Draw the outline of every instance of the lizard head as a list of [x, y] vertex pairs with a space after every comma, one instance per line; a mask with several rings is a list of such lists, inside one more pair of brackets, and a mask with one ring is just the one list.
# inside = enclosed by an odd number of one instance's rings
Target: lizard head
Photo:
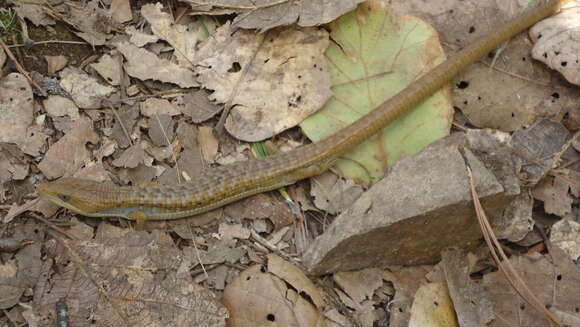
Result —
[[102, 195], [107, 193], [105, 188], [111, 188], [108, 185], [94, 181], [74, 178], [61, 178], [55, 181], [42, 183], [38, 185], [37, 190], [41, 196], [58, 205], [66, 208], [83, 215], [88, 216], [106, 207], [102, 202]]

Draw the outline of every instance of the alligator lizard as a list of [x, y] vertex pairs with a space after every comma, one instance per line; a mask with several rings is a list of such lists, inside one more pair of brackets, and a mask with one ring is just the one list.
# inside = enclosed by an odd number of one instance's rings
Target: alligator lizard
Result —
[[557, 12], [562, 5], [571, 0], [540, 0], [538, 6], [512, 19], [489, 34], [479, 39], [414, 82], [406, 88], [357, 121], [320, 142], [309, 144], [294, 150], [262, 159], [256, 159], [212, 169], [200, 176], [190, 183], [179, 185], [157, 185], [137, 187], [117, 186], [74, 178], [65, 178], [40, 184], [37, 189], [38, 193], [55, 203], [82, 215], [94, 217], [121, 217], [142, 222], [148, 220], [168, 220], [186, 217], [205, 212], [251, 195], [278, 188], [318, 174], [329, 168], [337, 158], [380, 130], [406, 112], [412, 109], [449, 82], [460, 72], [493, 49], [502, 42], [512, 37], [538, 21]]

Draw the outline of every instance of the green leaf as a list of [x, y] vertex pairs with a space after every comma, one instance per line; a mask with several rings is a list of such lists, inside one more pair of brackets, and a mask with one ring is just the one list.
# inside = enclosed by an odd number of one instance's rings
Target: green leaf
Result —
[[[332, 44], [325, 53], [331, 75], [334, 95], [322, 109], [302, 122], [301, 127], [311, 140], [318, 141], [336, 132], [359, 118], [382, 103], [443, 61], [445, 57], [435, 30], [429, 25], [417, 18], [406, 16], [397, 17], [374, 2], [370, 2], [330, 24]], [[438, 92], [423, 103], [388, 126], [384, 130], [368, 140], [338, 160], [336, 167], [342, 175], [363, 184], [369, 184], [378, 181], [392, 164], [402, 156], [415, 154], [427, 145], [448, 134], [452, 120], [451, 92], [447, 89]]]

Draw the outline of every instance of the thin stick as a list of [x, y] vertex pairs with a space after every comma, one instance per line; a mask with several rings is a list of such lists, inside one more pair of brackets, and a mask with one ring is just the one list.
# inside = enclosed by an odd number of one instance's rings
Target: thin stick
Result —
[[0, 39], [0, 45], [8, 56], [14, 63], [18, 71], [23, 75], [24, 75], [31, 85], [35, 86], [38, 90], [44, 97], [48, 97], [48, 95], [44, 89], [43, 89], [35, 82], [32, 79], [29, 75], [20, 64], [16, 58], [14, 56], [11, 51], [3, 41], [4, 40]]

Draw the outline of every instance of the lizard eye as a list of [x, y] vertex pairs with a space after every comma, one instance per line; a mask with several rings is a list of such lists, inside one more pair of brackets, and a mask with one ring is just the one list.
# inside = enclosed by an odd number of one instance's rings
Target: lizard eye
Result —
[[62, 194], [60, 194], [59, 193], [58, 198], [64, 202], [68, 202], [70, 200], [70, 196]]

